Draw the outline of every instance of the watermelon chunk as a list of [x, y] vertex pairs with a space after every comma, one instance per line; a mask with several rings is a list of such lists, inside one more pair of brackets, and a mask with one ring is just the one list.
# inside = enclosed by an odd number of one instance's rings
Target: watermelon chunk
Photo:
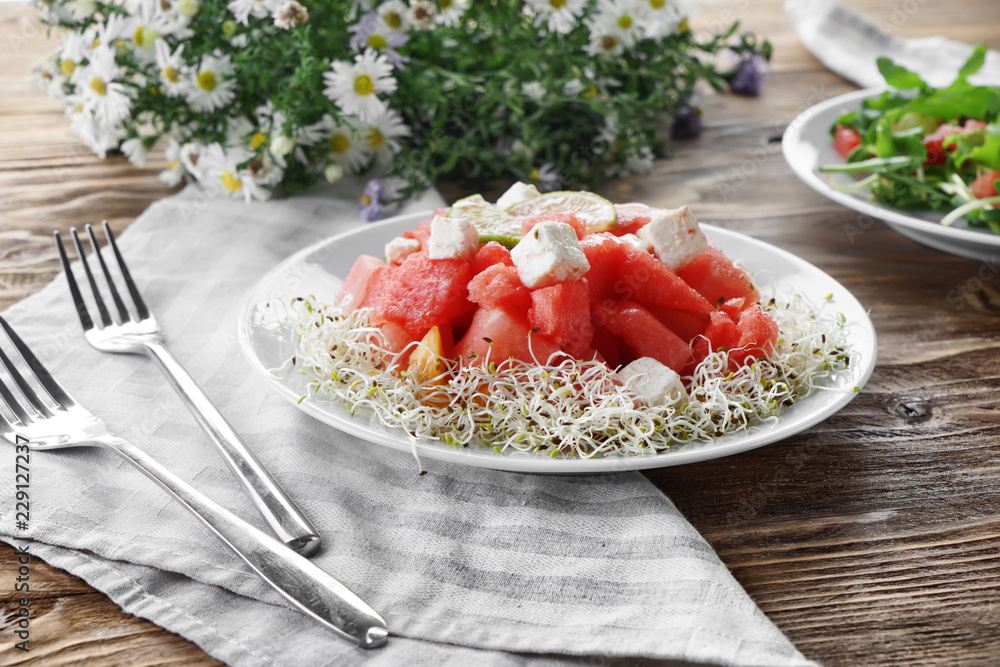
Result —
[[737, 324], [739, 335], [738, 345], [741, 349], [735, 354], [737, 361], [742, 362], [751, 355], [758, 358], [772, 354], [779, 334], [779, 327], [772, 317], [758, 306], [754, 306], [743, 311]]
[[608, 232], [603, 232], [588, 235], [581, 240], [581, 246], [588, 261], [590, 268], [586, 275], [589, 289], [589, 298], [592, 303], [600, 305], [606, 301], [622, 298], [618, 291], [624, 288], [620, 284], [616, 292], [616, 285], [619, 281], [619, 273], [626, 256], [625, 244]]
[[516, 268], [502, 264], [494, 264], [474, 277], [468, 284], [468, 300], [484, 308], [493, 309], [500, 307], [506, 307], [515, 312], [525, 312], [532, 306], [532, 298], [527, 289], [520, 281]]
[[736, 322], [725, 313], [721, 311], [715, 311], [711, 314], [709, 323], [705, 330], [691, 342], [693, 363], [685, 370], [685, 374], [690, 374], [696, 365], [702, 361], [711, 353], [722, 349], [730, 350], [738, 346], [739, 340], [739, 333]]
[[751, 305], [745, 297], [728, 299], [718, 308], [736, 322], [739, 318], [741, 312]]
[[369, 255], [361, 255], [355, 262], [347, 276], [336, 298], [337, 303], [349, 302], [345, 309], [350, 312], [359, 308], [372, 305], [377, 298], [382, 276], [389, 269], [380, 259]]
[[458, 259], [429, 259], [424, 251], [419, 251], [408, 256], [401, 265], [389, 269], [377, 301], [374, 305], [375, 323], [394, 322], [400, 325], [414, 338], [420, 339], [432, 325], [445, 325], [475, 307], [468, 300], [468, 283], [472, 277], [472, 270], [468, 262]]
[[744, 298], [746, 303], [756, 303], [759, 299], [759, 294], [753, 286], [750, 276], [745, 270], [737, 266], [717, 248], [709, 247], [702, 255], [680, 270], [677, 275], [713, 305], [721, 305], [733, 298]]
[[418, 224], [416, 228], [401, 233], [403, 237], [417, 240], [421, 243], [421, 250], [427, 252], [431, 229], [431, 218]]
[[615, 369], [622, 365], [621, 344], [621, 339], [604, 328], [599, 326], [594, 326], [592, 343], [597, 352], [603, 359], [610, 368]]
[[581, 279], [534, 290], [530, 293], [531, 307], [528, 313], [528, 322], [531, 327], [537, 327], [542, 335], [550, 338], [566, 352], [579, 358], [584, 358], [588, 351], [592, 350], [593, 329], [591, 319], [589, 293], [586, 279]]
[[703, 332], [709, 323], [709, 316], [697, 315], [670, 308], [647, 304], [643, 305], [659, 320], [682, 339], [690, 341]]
[[582, 221], [572, 212], [549, 212], [522, 221], [522, 235], [526, 236], [534, 226], [541, 222], [548, 221], [561, 223], [570, 225], [574, 230], [578, 239], [583, 239], [587, 234], [587, 229], [586, 224]]
[[[394, 360], [395, 356], [416, 340], [407, 331], [397, 324], [393, 322], [386, 322], [379, 327], [383, 339], [384, 347], [393, 353], [384, 357], [383, 362], [386, 367]], [[394, 361], [402, 368], [406, 367], [410, 356], [412, 352], [412, 347]]]
[[649, 223], [652, 217], [653, 209], [644, 204], [634, 203], [629, 203], [625, 204], [616, 204], [615, 207], [617, 215], [617, 227], [611, 232], [618, 237], [625, 234], [635, 234], [642, 227]]
[[670, 308], [697, 315], [706, 316], [714, 309], [713, 305], [650, 253], [626, 243], [626, 256], [620, 271], [620, 277], [627, 290], [625, 298], [641, 302]]
[[679, 373], [686, 365], [692, 356], [688, 342], [677, 336], [639, 303], [628, 301], [621, 301], [601, 308], [596, 316], [601, 320], [600, 324], [610, 332], [620, 337], [637, 357], [651, 357]]
[[561, 350], [551, 339], [539, 334], [530, 334], [530, 326], [524, 316], [501, 308], [491, 310], [480, 308], [475, 314], [467, 332], [455, 347], [454, 356], [461, 359], [463, 363], [485, 363], [488, 355], [489, 360], [499, 364], [511, 357], [529, 363], [546, 363], [551, 356]]
[[513, 267], [514, 265], [509, 250], [494, 240], [480, 246], [472, 263], [473, 272], [477, 274], [496, 264], [502, 264]]

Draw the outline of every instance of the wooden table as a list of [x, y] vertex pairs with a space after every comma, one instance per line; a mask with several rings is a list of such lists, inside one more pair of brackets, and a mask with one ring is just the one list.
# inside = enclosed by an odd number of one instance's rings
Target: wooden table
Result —
[[[614, 200], [693, 206], [702, 220], [744, 232], [787, 249], [831, 273], [869, 307], [880, 339], [879, 364], [867, 388], [845, 410], [799, 437], [726, 459], [648, 474], [710, 542], [747, 591], [806, 656], [828, 664], [996, 664], [1000, 656], [1000, 416], [996, 403], [1000, 377], [1000, 278], [974, 280], [981, 265], [926, 249], [877, 224], [852, 240], [845, 231], [858, 217], [814, 193], [792, 176], [779, 153], [782, 132], [795, 113], [854, 87], [826, 71], [799, 43], [777, 0], [706, 0], [695, 25], [716, 25], [739, 17], [747, 28], [770, 37], [775, 47], [774, 71], [759, 99], [716, 97], [705, 103], [705, 132], [699, 139], [673, 143], [674, 159], [658, 161], [652, 173], [606, 184], [601, 191]], [[0, 4], [0, 309], [28, 296], [54, 277], [58, 269], [50, 232], [107, 218], [121, 230], [151, 202], [172, 192], [155, 180], [162, 157], [140, 171], [120, 158], [98, 161], [77, 141], [59, 107], [36, 90], [26, 75], [32, 64], [54, 44], [32, 22], [32, 9]], [[102, 594], [64, 572], [36, 563], [31, 573], [34, 595], [31, 654], [11, 650], [8, 629], [1, 629], [0, 662], [31, 664], [218, 664], [186, 640], [123, 612]], [[1000, 4], [992, 0], [916, 0], [911, 3], [852, 0], [848, 3], [908, 37], [938, 34], [1000, 48]], [[4, 544], [0, 549], [0, 599], [10, 598], [14, 551]], [[458, 196], [458, 189], [444, 187], [445, 196]]]

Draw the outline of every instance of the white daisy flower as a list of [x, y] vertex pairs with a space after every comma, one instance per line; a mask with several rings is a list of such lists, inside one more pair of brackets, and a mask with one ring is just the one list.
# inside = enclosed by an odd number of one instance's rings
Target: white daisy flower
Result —
[[69, 32], [64, 35], [61, 39], [61, 46], [59, 54], [60, 68], [65, 76], [72, 76], [75, 69], [89, 54], [92, 39], [83, 33]]
[[111, 124], [97, 121], [93, 112], [85, 107], [82, 101], [77, 101], [67, 108], [71, 121], [71, 125], [86, 145], [100, 158], [105, 158], [109, 150], [116, 149], [126, 134], [124, 128], [119, 124]]
[[284, 173], [284, 168], [273, 159], [269, 152], [265, 152], [259, 156], [252, 159], [245, 168], [256, 184], [263, 186], [272, 186], [277, 184], [282, 180]]
[[47, 95], [65, 104], [67, 95], [63, 86], [70, 80], [53, 61], [48, 61], [41, 65], [32, 72], [32, 79], [41, 90], [45, 91]]
[[357, 173], [363, 170], [369, 163], [372, 157], [372, 151], [367, 148], [355, 130], [345, 124], [340, 124], [327, 113], [320, 122], [324, 127], [324, 132], [331, 159], [343, 167], [350, 173]]
[[186, 74], [188, 69], [182, 58], [184, 44], [180, 44], [171, 54], [169, 46], [165, 40], [160, 39], [155, 42], [155, 63], [160, 73], [160, 80], [167, 96], [182, 96], [186, 85]]
[[108, 125], [117, 125], [130, 114], [131, 102], [126, 86], [115, 79], [121, 75], [121, 69], [115, 61], [115, 53], [110, 46], [99, 46], [91, 52], [87, 66], [75, 68], [72, 80], [83, 97], [84, 106], [94, 114], [94, 120], [98, 123]]
[[339, 163], [330, 163], [324, 170], [324, 175], [327, 181], [331, 183], [335, 183], [341, 180], [344, 175], [344, 169]]
[[200, 181], [204, 178], [204, 171], [201, 162], [201, 158], [206, 148], [205, 144], [199, 141], [194, 141], [183, 144], [180, 149], [178, 156], [180, 162], [184, 169]]
[[434, 3], [427, 0], [411, 0], [408, 16], [411, 24], [418, 30], [431, 30], [435, 25], [437, 18], [437, 7]]
[[589, 26], [591, 37], [589, 44], [586, 48], [586, 52], [593, 56], [597, 56], [601, 55], [612, 56], [622, 54], [624, 47], [621, 35], [614, 31], [599, 31], [593, 26]]
[[532, 81], [521, 84], [521, 90], [522, 94], [535, 101], [540, 101], [545, 97], [546, 91], [543, 85], [536, 81]]
[[239, 166], [252, 157], [249, 152], [239, 149], [224, 150], [218, 143], [212, 143], [204, 149], [199, 159], [199, 164], [203, 173], [202, 184], [211, 195], [238, 198], [242, 197], [247, 203], [254, 200], [264, 201], [271, 195], [258, 185], [249, 171]]
[[75, 20], [80, 21], [87, 19], [93, 16], [97, 9], [97, 5], [96, 0], [74, 0], [69, 6], [71, 14]]
[[277, 3], [276, 0], [231, 0], [226, 6], [233, 14], [237, 22], [245, 26], [248, 25], [248, 17], [252, 15], [257, 18], [264, 18], [269, 16], [276, 7]]
[[568, 81], [563, 85], [562, 94], [566, 97], [574, 97], [580, 94], [584, 89], [584, 85], [577, 77]]
[[129, 31], [129, 19], [125, 15], [119, 14], [110, 14], [104, 23], [97, 22], [93, 28], [96, 29], [91, 38], [91, 48], [95, 48], [102, 45], [108, 46], [118, 39], [127, 36]]
[[406, 126], [398, 112], [389, 108], [385, 113], [361, 130], [360, 134], [363, 144], [367, 149], [375, 154], [376, 165], [380, 167], [388, 165], [394, 155], [398, 154], [400, 150], [399, 138], [410, 136], [410, 129]]
[[527, 0], [535, 14], [534, 26], [539, 27], [545, 23], [549, 31], [561, 34], [566, 34], [572, 31], [579, 23], [579, 19], [586, 7], [586, 0]]
[[275, 26], [281, 29], [290, 29], [303, 24], [309, 19], [309, 12], [304, 6], [294, 0], [288, 0], [273, 11], [272, 17]]
[[595, 36], [617, 36], [621, 43], [621, 48], [631, 48], [642, 35], [642, 20], [641, 9], [630, 0], [600, 0], [596, 14], [587, 21], [588, 29], [590, 30], [593, 44]]
[[209, 112], [229, 104], [235, 96], [236, 81], [233, 77], [235, 70], [230, 56], [217, 49], [213, 53], [202, 56], [201, 62], [197, 71], [188, 82], [184, 91], [187, 101], [199, 111]]
[[140, 168], [144, 167], [148, 157], [149, 149], [145, 144], [142, 137], [135, 137], [127, 140], [122, 143], [120, 147], [121, 151], [131, 163]]
[[396, 90], [396, 81], [391, 75], [392, 67], [387, 58], [371, 49], [367, 49], [364, 53], [357, 56], [353, 65], [343, 61], [333, 61], [330, 65], [332, 71], [324, 73], [324, 94], [336, 104], [345, 114], [357, 116], [364, 123], [371, 122], [385, 111], [387, 104], [376, 96], [380, 93], [390, 94]]
[[128, 22], [128, 32], [134, 44], [134, 53], [141, 62], [147, 63], [153, 61], [155, 44], [161, 38], [173, 33], [173, 27], [164, 15], [157, 0], [140, 0], [132, 8], [131, 16]]
[[380, 5], [376, 10], [380, 18], [387, 27], [392, 31], [396, 33], [405, 33], [410, 27], [411, 21], [411, 17], [406, 5], [400, 0], [390, 0]]
[[436, 22], [441, 25], [448, 26], [453, 26], [459, 23], [468, 6], [468, 0], [438, 0], [437, 4], [438, 10], [436, 18]]
[[683, 17], [679, 13], [676, 0], [640, 0], [643, 29], [646, 38], [659, 39], [673, 32], [677, 27]]
[[164, 154], [167, 164], [167, 168], [159, 173], [158, 177], [159, 181], [171, 187], [178, 185], [184, 177], [185, 170], [180, 158], [181, 150], [181, 145], [175, 138], [171, 136], [165, 149]]

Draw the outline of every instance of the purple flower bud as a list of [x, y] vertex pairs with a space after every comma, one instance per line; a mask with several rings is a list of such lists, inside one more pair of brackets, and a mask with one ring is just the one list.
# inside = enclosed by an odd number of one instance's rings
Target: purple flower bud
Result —
[[382, 203], [387, 198], [387, 193], [384, 186], [380, 180], [376, 179], [372, 179], [366, 185], [360, 198], [359, 211], [364, 222], [372, 222], [381, 218], [382, 208]]
[[764, 74], [768, 72], [768, 67], [761, 57], [755, 54], [743, 53], [735, 73], [730, 80], [730, 88], [733, 93], [748, 96], [755, 96], [759, 94]]
[[702, 130], [702, 126], [701, 109], [686, 107], [677, 113], [674, 118], [671, 133], [672, 138], [683, 139], [692, 138], [698, 136]]

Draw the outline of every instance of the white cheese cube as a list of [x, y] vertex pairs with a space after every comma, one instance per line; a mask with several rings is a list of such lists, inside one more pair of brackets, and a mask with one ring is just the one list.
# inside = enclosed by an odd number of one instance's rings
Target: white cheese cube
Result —
[[660, 261], [673, 271], [679, 270], [704, 253], [708, 246], [707, 239], [700, 229], [696, 219], [687, 206], [671, 210], [655, 209], [651, 221], [639, 229], [637, 234], [639, 238], [649, 243]]
[[618, 376], [630, 389], [643, 398], [651, 405], [661, 405], [685, 399], [688, 395], [679, 375], [673, 370], [656, 360], [648, 357], [644, 357], [635, 360], [618, 371]]
[[418, 240], [401, 237], [397, 237], [385, 245], [384, 254], [387, 263], [391, 265], [397, 265], [402, 263], [406, 257], [420, 250], [420, 243]]
[[496, 202], [496, 207], [500, 209], [505, 210], [530, 198], [539, 196], [541, 194], [533, 184], [526, 184], [519, 181], [510, 187]]
[[431, 221], [431, 233], [428, 245], [428, 258], [433, 259], [446, 259], [457, 258], [469, 260], [474, 258], [479, 246], [479, 233], [473, 224], [464, 218], [436, 216]]
[[568, 224], [549, 221], [544, 221], [534, 226], [511, 251], [511, 256], [521, 281], [529, 289], [539, 288], [580, 278], [589, 270], [590, 266], [573, 228]]
[[618, 237], [622, 242], [625, 242], [647, 252], [651, 250], [652, 246], [646, 241], [633, 234], [629, 233]]

